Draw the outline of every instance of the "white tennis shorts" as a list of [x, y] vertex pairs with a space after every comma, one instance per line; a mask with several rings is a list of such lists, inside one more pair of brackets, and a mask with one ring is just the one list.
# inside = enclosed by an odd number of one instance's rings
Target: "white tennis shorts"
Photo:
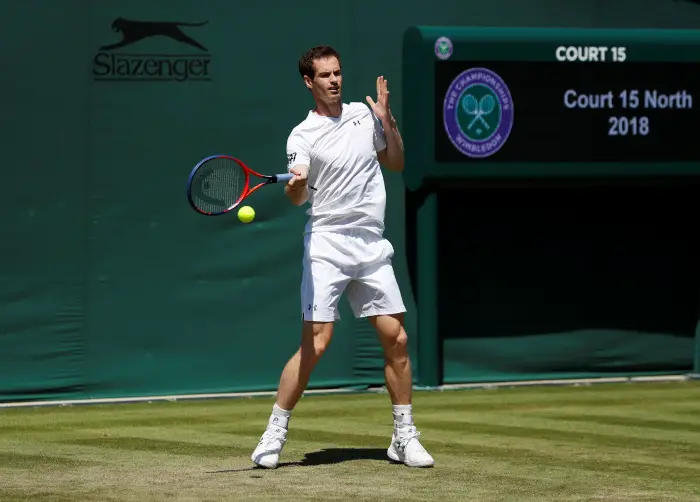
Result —
[[301, 298], [303, 319], [309, 321], [332, 322], [340, 319], [339, 310], [339, 301], [345, 291], [355, 318], [401, 313], [406, 311], [391, 262], [395, 250], [388, 240], [366, 230], [354, 229], [340, 232], [313, 232], [305, 235], [304, 243], [305, 247], [301, 288]]

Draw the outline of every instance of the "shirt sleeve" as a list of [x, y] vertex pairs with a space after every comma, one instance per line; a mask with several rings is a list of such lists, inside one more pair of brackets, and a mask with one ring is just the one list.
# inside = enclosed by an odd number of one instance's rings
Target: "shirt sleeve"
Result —
[[310, 149], [307, 142], [300, 134], [293, 132], [288, 138], [286, 147], [287, 159], [287, 167], [288, 171], [296, 165], [305, 165], [310, 166]]
[[370, 110], [370, 114], [371, 114], [374, 125], [374, 146], [376, 151], [379, 152], [386, 148], [386, 138], [385, 134], [384, 129], [380, 120], [376, 116], [372, 110]]

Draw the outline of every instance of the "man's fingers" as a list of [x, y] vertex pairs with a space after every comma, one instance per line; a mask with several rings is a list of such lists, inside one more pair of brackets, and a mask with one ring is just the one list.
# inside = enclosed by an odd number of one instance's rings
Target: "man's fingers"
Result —
[[295, 175], [293, 179], [305, 179], [309, 176], [305, 169], [294, 168], [290, 168], [289, 172]]
[[289, 187], [296, 190], [302, 188], [307, 184], [307, 180], [301, 178], [297, 176], [295, 176], [295, 177], [289, 180], [287, 184]]
[[373, 107], [375, 106], [375, 103], [370, 96], [366, 96], [366, 99], [372, 108]]

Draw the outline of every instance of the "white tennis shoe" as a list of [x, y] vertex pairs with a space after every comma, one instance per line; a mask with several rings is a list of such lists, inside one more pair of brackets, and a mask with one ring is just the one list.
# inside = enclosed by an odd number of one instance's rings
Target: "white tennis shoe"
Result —
[[270, 469], [276, 468], [279, 462], [279, 457], [287, 439], [287, 429], [269, 424], [268, 425], [250, 459], [258, 466]]
[[425, 449], [418, 440], [420, 433], [415, 426], [395, 423], [394, 433], [392, 435], [392, 439], [391, 444], [387, 451], [388, 456], [392, 461], [402, 463], [410, 467], [432, 467], [434, 464], [434, 459]]

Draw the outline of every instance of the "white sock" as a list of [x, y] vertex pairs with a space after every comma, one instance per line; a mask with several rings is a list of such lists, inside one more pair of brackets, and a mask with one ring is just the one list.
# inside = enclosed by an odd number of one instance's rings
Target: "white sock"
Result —
[[412, 412], [412, 405], [393, 405], [393, 415], [395, 424], [413, 425]]
[[275, 403], [273, 407], [273, 410], [269, 420], [269, 424], [287, 429], [291, 414], [293, 410], [285, 410], [281, 408]]

